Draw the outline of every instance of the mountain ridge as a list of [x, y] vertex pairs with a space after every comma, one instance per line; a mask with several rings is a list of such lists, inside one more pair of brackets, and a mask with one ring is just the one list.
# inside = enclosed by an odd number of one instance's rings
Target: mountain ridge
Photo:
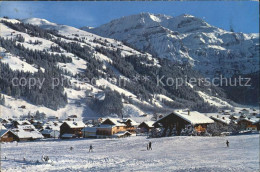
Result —
[[[199, 86], [187, 84], [176, 90], [172, 87], [168, 86], [156, 86], [156, 74], [166, 75], [166, 77], [181, 78], [185, 78], [185, 76], [199, 78], [200, 74], [192, 70], [189, 65], [182, 65], [174, 63], [166, 59], [159, 59], [146, 52], [141, 52], [128, 46], [122, 42], [112, 39], [99, 36], [70, 26], [60, 25], [36, 18], [18, 21], [13, 19], [1, 19], [1, 53], [3, 57], [0, 62], [0, 64], [6, 64], [9, 66], [2, 65], [1, 73], [3, 77], [0, 86], [2, 93], [6, 98], [5, 105], [1, 105], [3, 115], [15, 114], [20, 116], [39, 111], [51, 115], [62, 117], [73, 114], [77, 114], [82, 117], [112, 115], [115, 113], [127, 116], [139, 116], [147, 113], [151, 115], [156, 112], [160, 113], [168, 111], [175, 108], [189, 108], [201, 111], [215, 111], [219, 108], [232, 108], [232, 101], [226, 99], [225, 94], [222, 90], [216, 87]], [[70, 84], [60, 87], [58, 91], [66, 103], [59, 107], [59, 102], [53, 101], [53, 106], [44, 101], [45, 93], [41, 93], [41, 89], [35, 89], [34, 97], [29, 97], [32, 101], [28, 102], [24, 97], [28, 92], [21, 87], [13, 88], [10, 82], [11, 76], [39, 76], [53, 68], [61, 78], [66, 78]], [[95, 83], [85, 82], [83, 77], [92, 78], [96, 78]], [[119, 82], [119, 78], [126, 82], [126, 85], [120, 86]], [[105, 107], [113, 108], [106, 113]], [[45, 87], [50, 91], [48, 95], [52, 95], [51, 88]], [[149, 79], [146, 82], [142, 79], [146, 77]], [[18, 107], [25, 106], [29, 108], [23, 109]], [[134, 80], [137, 75], [140, 79]], [[110, 104], [114, 102], [119, 102], [116, 104]], [[106, 96], [99, 96], [103, 94]]]
[[140, 51], [148, 52], [155, 56], [162, 58], [166, 58], [181, 63], [190, 63], [197, 70], [206, 76], [211, 77], [221, 74], [227, 77], [231, 77], [235, 74], [247, 74], [255, 72], [259, 70], [259, 34], [249, 34], [229, 32], [211, 25], [202, 20], [191, 15], [185, 14], [176, 17], [172, 17], [158, 14], [156, 15], [149, 13], [142, 13], [140, 14], [119, 18], [95, 28], [87, 29], [88, 31], [102, 36], [116, 39], [124, 42]]

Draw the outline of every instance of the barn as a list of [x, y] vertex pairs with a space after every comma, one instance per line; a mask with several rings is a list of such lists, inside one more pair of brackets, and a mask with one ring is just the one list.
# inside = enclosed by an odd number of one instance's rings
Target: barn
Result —
[[214, 123], [214, 121], [208, 117], [196, 111], [184, 110], [180, 109], [182, 110], [176, 110], [160, 119], [154, 123], [154, 126], [157, 128], [164, 128], [164, 132], [163, 132], [162, 136], [166, 136], [167, 135], [167, 131], [169, 131], [168, 134], [169, 136], [172, 135], [172, 132], [175, 128], [177, 136], [178, 135], [180, 135], [182, 130], [186, 128], [186, 126], [190, 125], [199, 133], [204, 133], [208, 124]]

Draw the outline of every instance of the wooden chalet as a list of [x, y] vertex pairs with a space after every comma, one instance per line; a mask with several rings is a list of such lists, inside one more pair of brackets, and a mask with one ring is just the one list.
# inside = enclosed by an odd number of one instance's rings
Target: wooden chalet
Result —
[[136, 134], [137, 126], [138, 128], [138, 123], [136, 122], [132, 119], [128, 118], [124, 118], [123, 120], [122, 118], [122, 123], [124, 123], [126, 125], [125, 130], [131, 133], [132, 134]]
[[0, 134], [1, 142], [7, 142], [18, 141], [18, 137], [10, 130], [6, 129], [3, 125], [1, 128]]
[[68, 134], [75, 135], [75, 137], [81, 137], [83, 136], [82, 131], [82, 130], [85, 126], [85, 124], [81, 121], [65, 121], [60, 127], [60, 136], [62, 139], [64, 134]]
[[98, 128], [97, 126], [97, 130], [96, 132], [97, 138], [109, 138], [113, 137], [113, 135], [119, 132], [126, 131], [127, 127], [126, 124], [123, 123], [121, 119], [117, 118], [108, 118], [104, 120]]
[[169, 132], [168, 135], [172, 135], [173, 128], [174, 129], [175, 129], [177, 133], [175, 134], [180, 135], [183, 128], [184, 130], [186, 126], [189, 125], [193, 126], [195, 130], [199, 133], [204, 133], [208, 124], [214, 123], [214, 121], [208, 117], [196, 111], [182, 110], [176, 110], [174, 111], [168, 115], [165, 116], [154, 123], [154, 126], [157, 128], [161, 127], [164, 128], [163, 136], [166, 136], [166, 133], [169, 128]]

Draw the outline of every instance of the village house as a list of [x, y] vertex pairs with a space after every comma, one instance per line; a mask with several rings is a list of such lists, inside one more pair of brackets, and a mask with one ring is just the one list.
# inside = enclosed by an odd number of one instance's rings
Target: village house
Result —
[[81, 121], [65, 121], [60, 127], [60, 137], [63, 138], [69, 138], [66, 136], [70, 136], [71, 138], [76, 137], [82, 137], [83, 135], [82, 130], [85, 126], [85, 124]]
[[[108, 138], [117, 137], [117, 136], [113, 134], [115, 134], [119, 132], [126, 131], [127, 127], [126, 124], [123, 123], [121, 119], [117, 118], [107, 118], [107, 119], [103, 121], [99, 127], [97, 127], [97, 132], [96, 130], [97, 138]], [[128, 133], [124, 133], [127, 134], [128, 136]]]
[[13, 127], [17, 128], [19, 125], [31, 125], [31, 123], [27, 120], [15, 120], [11, 123], [13, 123]]
[[209, 117], [213, 120], [215, 120], [213, 121], [219, 125], [224, 126], [228, 126], [231, 122], [232, 121], [236, 123], [234, 119], [235, 118], [231, 118], [233, 117], [229, 115], [230, 116], [219, 114], [214, 113], [210, 113], [208, 114], [204, 114]]
[[237, 122], [240, 130], [243, 131], [247, 130], [250, 131], [256, 131], [260, 128], [258, 127], [259, 123], [259, 119], [255, 118], [242, 117], [238, 119]]
[[176, 130], [176, 134], [179, 135], [180, 135], [182, 130], [186, 128], [186, 126], [190, 125], [199, 133], [204, 133], [206, 130], [207, 125], [210, 124], [214, 123], [214, 121], [208, 117], [196, 111], [184, 110], [176, 110], [174, 111], [168, 115], [165, 116], [154, 123], [154, 126], [157, 128], [161, 127], [164, 128], [163, 136], [166, 136], [167, 132], [168, 129], [169, 131], [168, 135], [171, 135], [174, 128]]
[[11, 131], [18, 137], [18, 141], [27, 141], [36, 140], [44, 138], [42, 134], [37, 130], [35, 128], [33, 125], [18, 125], [17, 128], [13, 128]]
[[145, 121], [143, 122], [138, 126], [140, 134], [141, 133], [148, 133], [155, 127], [153, 125], [155, 121]]
[[10, 130], [7, 129], [3, 126], [1, 126], [0, 136], [1, 138], [1, 142], [9, 142], [18, 141], [18, 137]]
[[43, 122], [35, 120], [30, 120], [30, 122], [35, 128], [39, 130], [40, 129], [42, 129], [43, 123]]
[[126, 126], [125, 130], [131, 133], [132, 134], [136, 134], [137, 126], [138, 128], [138, 123], [136, 122], [132, 119], [128, 118], [123, 118], [121, 123], [124, 123]]

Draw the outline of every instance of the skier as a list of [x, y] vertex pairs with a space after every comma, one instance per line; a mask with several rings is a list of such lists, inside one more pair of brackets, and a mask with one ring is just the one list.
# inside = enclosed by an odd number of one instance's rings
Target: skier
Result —
[[152, 144], [153, 143], [149, 142], [149, 150], [152, 150]]
[[93, 152], [93, 147], [94, 146], [90, 145], [89, 150], [89, 152]]
[[226, 142], [227, 147], [229, 147], [229, 141], [227, 139]]
[[70, 147], [71, 152], [73, 149], [73, 147]]

